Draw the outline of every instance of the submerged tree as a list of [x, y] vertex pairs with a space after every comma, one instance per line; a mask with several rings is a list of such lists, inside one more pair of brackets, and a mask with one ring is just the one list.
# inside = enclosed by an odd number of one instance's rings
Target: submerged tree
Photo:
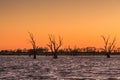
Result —
[[29, 34], [30, 40], [30, 44], [31, 42], [32, 48], [33, 48], [30, 54], [31, 56], [31, 53], [34, 55], [33, 59], [37, 59], [36, 58], [37, 49], [36, 42], [32, 33], [28, 32]]
[[57, 54], [58, 56], [58, 51], [62, 45], [62, 43], [63, 39], [59, 36], [59, 38], [58, 43], [56, 40], [54, 35], [48, 35], [49, 37], [49, 43], [47, 45], [53, 54], [53, 58], [56, 58], [54, 59], [58, 58]]
[[114, 38], [110, 43], [110, 39], [109, 35], [106, 39], [106, 37], [102, 35], [103, 36], [101, 36], [104, 41], [104, 48], [103, 48], [105, 53], [106, 53], [107, 58], [110, 58], [110, 55], [115, 48], [116, 44], [115, 41], [116, 43], [116, 38]]

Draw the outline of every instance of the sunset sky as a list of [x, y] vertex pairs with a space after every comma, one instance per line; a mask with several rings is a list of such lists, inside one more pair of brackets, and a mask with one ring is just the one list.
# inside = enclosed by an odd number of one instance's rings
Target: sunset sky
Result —
[[111, 39], [115, 37], [116, 35], [117, 42], [117, 46], [120, 47], [120, 0], [0, 0], [0, 50], [3, 49], [13, 49], [22, 48], [20, 49], [27, 48], [31, 48], [31, 46], [29, 42], [29, 37], [28, 32], [29, 32], [33, 33], [37, 43], [39, 47], [45, 47], [48, 42], [48, 34], [54, 34], [57, 39], [59, 35], [63, 37], [63, 47], [71, 46], [72, 47], [86, 47], [88, 46], [103, 47], [103, 41], [101, 37], [101, 35], [107, 36], [106, 37], [111, 34]]

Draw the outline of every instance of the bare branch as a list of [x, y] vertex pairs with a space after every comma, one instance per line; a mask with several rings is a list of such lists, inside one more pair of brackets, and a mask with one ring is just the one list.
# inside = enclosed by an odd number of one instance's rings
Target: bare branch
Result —
[[57, 50], [62, 46], [62, 42], [63, 40], [59, 35], [59, 44], [57, 44]]
[[30, 42], [33, 48], [34, 54], [34, 59], [36, 59], [36, 49], [39, 47], [36, 46], [36, 42], [32, 33], [28, 32], [28, 33], [30, 37]]
[[115, 45], [116, 39], [116, 38], [115, 36], [112, 42], [110, 42], [110, 38], [109, 35], [106, 39], [104, 36], [101, 36], [104, 41], [104, 50], [107, 52], [112, 52], [114, 50], [116, 43]]
[[116, 47], [115, 46], [116, 39], [115, 36], [113, 40], [111, 44], [110, 42], [109, 50], [112, 51], [114, 51], [112, 50]]
[[106, 53], [107, 51], [108, 44], [109, 40], [109, 37], [106, 39], [103, 35], [101, 36], [104, 41], [104, 49]]
[[62, 45], [62, 39], [59, 35], [59, 41], [57, 42], [54, 35], [48, 35], [49, 39], [49, 43], [47, 45], [51, 51], [53, 54], [54, 52], [54, 57], [57, 58], [57, 53], [59, 49]]
[[30, 37], [30, 43], [32, 44], [33, 48], [36, 48], [36, 43], [34, 37], [32, 33], [28, 32]]

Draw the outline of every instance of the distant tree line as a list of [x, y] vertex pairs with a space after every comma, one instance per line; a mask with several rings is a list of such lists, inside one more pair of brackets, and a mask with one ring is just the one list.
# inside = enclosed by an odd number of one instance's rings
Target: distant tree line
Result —
[[[71, 56], [73, 52], [73, 56], [75, 54], [81, 55], [80, 54], [84, 53], [82, 54], [86, 53], [91, 54], [92, 53], [97, 54], [97, 53], [101, 54], [106, 52], [102, 49], [104, 48], [87, 47], [83, 48], [72, 48], [68, 47], [68, 48], [59, 49], [58, 51], [58, 55], [67, 55], [71, 54]], [[17, 49], [15, 50], [0, 50], [0, 54], [4, 55], [8, 54], [9, 55], [30, 55], [31, 54], [32, 56], [33, 52], [33, 49]], [[38, 47], [36, 50], [36, 54], [39, 55], [52, 55], [52, 53], [49, 49], [48, 47]], [[112, 50], [112, 54], [120, 54], [120, 48], [116, 48], [113, 52]]]

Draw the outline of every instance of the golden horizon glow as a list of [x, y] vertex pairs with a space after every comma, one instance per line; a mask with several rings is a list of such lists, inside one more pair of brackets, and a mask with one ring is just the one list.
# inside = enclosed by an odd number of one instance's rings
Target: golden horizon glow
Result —
[[120, 45], [120, 36], [119, 38], [120, 32], [120, 0], [11, 0], [0, 0], [0, 49], [13, 49], [22, 48], [20, 49], [27, 48], [31, 48], [31, 44], [30, 44], [28, 39], [29, 39], [28, 31], [30, 31], [34, 36], [37, 41], [36, 41], [40, 47], [45, 47], [48, 42], [48, 34], [54, 34], [58, 39], [58, 35], [62, 36], [63, 38], [63, 47], [71, 46], [72, 47], [76, 46], [77, 47], [85, 47], [90, 46], [99, 47], [103, 47], [103, 41], [101, 37], [101, 35], [105, 35], [106, 36], [111, 35], [111, 39], [115, 37], [116, 35], [117, 43], [117, 47], [119, 47]]

